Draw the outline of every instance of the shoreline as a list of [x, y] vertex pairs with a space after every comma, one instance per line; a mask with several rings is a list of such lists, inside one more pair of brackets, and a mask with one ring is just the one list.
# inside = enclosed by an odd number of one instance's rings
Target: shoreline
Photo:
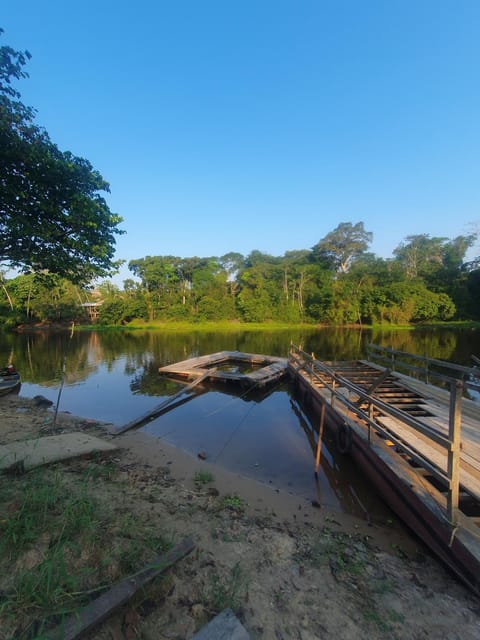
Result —
[[[113, 438], [101, 423], [58, 412], [56, 433], [81, 430], [119, 445], [119, 449], [103, 459], [74, 459], [43, 468], [76, 484], [85, 482], [85, 469], [94, 464], [113, 473], [109, 479], [98, 478], [91, 488], [110, 506], [113, 518], [129, 519], [133, 528], [143, 520], [153, 529], [177, 540], [190, 535], [198, 546], [194, 553], [171, 570], [161, 591], [158, 597], [145, 594], [143, 603], [129, 603], [86, 637], [90, 640], [128, 640], [133, 637], [160, 640], [187, 640], [215, 614], [216, 608], [230, 603], [253, 640], [327, 639], [366, 640], [460, 637], [464, 640], [480, 638], [480, 603], [403, 527], [383, 527], [343, 514], [312, 505], [309, 501], [227, 471], [146, 434], [131, 431]], [[35, 400], [16, 396], [0, 397], [0, 443], [51, 435], [53, 411], [35, 405]], [[125, 525], [117, 525], [109, 542], [113, 549], [122, 538]], [[11, 636], [0, 616], [0, 638], [7, 640], [20, 637], [14, 628]], [[27, 553], [28, 566], [33, 572], [37, 560], [33, 550]], [[3, 475], [0, 480], [7, 487], [23, 481]], [[26, 565], [23, 555], [13, 568]], [[211, 476], [211, 482], [198, 482], [201, 476]]]

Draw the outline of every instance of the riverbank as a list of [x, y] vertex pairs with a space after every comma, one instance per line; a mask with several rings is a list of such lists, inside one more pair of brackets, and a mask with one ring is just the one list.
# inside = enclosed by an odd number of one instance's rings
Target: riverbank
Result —
[[[442, 638], [469, 640], [480, 637], [480, 603], [413, 538], [403, 532], [324, 510], [304, 500], [221, 470], [164, 443], [137, 433], [128, 433], [115, 439], [94, 421], [59, 413], [54, 432], [82, 431], [112, 441], [120, 448], [108, 456], [95, 456], [58, 463], [22, 475], [0, 477], [2, 542], [0, 562], [0, 639], [40, 638], [49, 625], [57, 621], [50, 613], [72, 610], [91, 599], [100, 585], [109, 585], [137, 571], [157, 553], [189, 535], [195, 542], [196, 550], [88, 636], [91, 640], [186, 639], [226, 605], [233, 608], [253, 638], [275, 640], [330, 638], [379, 640], [385, 638], [407, 639]], [[54, 412], [24, 397], [7, 396], [0, 398], [0, 444], [52, 434]], [[44, 493], [43, 525], [27, 519], [37, 503], [26, 499], [40, 489]], [[46, 589], [46, 575], [55, 578], [55, 588]]]
[[90, 324], [69, 321], [61, 322], [42, 322], [18, 325], [14, 330], [19, 333], [27, 333], [65, 331], [122, 331], [140, 331], [187, 332], [210, 333], [208, 332], [235, 333], [239, 331], [252, 333], [268, 331], [277, 332], [297, 330], [342, 329], [361, 331], [366, 330], [373, 330], [379, 332], [400, 331], [410, 331], [426, 329], [480, 329], [480, 322], [474, 320], [408, 324], [361, 324], [356, 323], [346, 324], [306, 323], [288, 323], [276, 321], [259, 323], [253, 322], [242, 322], [237, 320], [225, 321], [204, 321], [200, 322], [176, 321], [153, 321], [133, 320], [127, 323], [119, 325]]

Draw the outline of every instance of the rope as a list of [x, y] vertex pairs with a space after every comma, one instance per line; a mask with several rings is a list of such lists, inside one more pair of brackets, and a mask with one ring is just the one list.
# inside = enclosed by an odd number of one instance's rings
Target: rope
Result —
[[[259, 381], [253, 385], [247, 388], [245, 392], [238, 396], [230, 400], [222, 406], [216, 409], [205, 415], [205, 417], [209, 417], [215, 415], [239, 400], [243, 399], [247, 395], [253, 391], [257, 387], [263, 382]], [[271, 393], [283, 383], [280, 381], [272, 388]]]
[[214, 463], [216, 463], [218, 459], [223, 453], [226, 448], [231, 441], [233, 437], [247, 417], [253, 409], [254, 405], [252, 403], [252, 405], [238, 423], [237, 425], [228, 438], [223, 446], [220, 451], [214, 459]]
[[[216, 463], [218, 459], [223, 453], [226, 448], [233, 438], [233, 437], [245, 420], [249, 415], [253, 409], [255, 405], [253, 403], [244, 415], [240, 420], [235, 428], [227, 439], [225, 443], [217, 455], [214, 459], [214, 463]], [[271, 390], [270, 394], [281, 385], [283, 381], [279, 381]], [[247, 393], [253, 390], [258, 383], [252, 387], [248, 389]], [[236, 400], [242, 398], [245, 394], [234, 399]]]

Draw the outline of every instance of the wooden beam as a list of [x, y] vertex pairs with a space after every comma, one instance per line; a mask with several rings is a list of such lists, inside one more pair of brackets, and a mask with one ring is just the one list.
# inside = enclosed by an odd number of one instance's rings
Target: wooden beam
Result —
[[212, 373], [213, 369], [206, 372], [187, 386], [183, 388], [173, 395], [168, 398], [159, 405], [145, 414], [137, 418], [116, 430], [111, 433], [116, 436], [117, 436], [131, 429], [139, 426], [156, 417], [167, 409], [169, 405], [170, 405], [184, 394], [189, 392], [204, 380]]
[[326, 403], [322, 402], [320, 421], [318, 439], [317, 443], [316, 456], [315, 470], [315, 474], [317, 477], [320, 466], [321, 451], [322, 445], [324, 427], [326, 408]]
[[448, 460], [447, 469], [449, 480], [449, 490], [447, 498], [447, 507], [450, 520], [453, 526], [456, 522], [456, 512], [458, 508], [459, 498], [460, 470], [460, 452], [461, 430], [461, 402], [463, 386], [460, 381], [452, 381], [450, 389], [449, 431], [450, 448], [448, 451]]
[[46, 636], [50, 640], [77, 640], [109, 617], [116, 609], [125, 604], [135, 595], [137, 591], [191, 552], [196, 547], [191, 539], [185, 539], [170, 551], [157, 557], [155, 561], [133, 576], [126, 579], [115, 585], [111, 589], [94, 600], [77, 614], [72, 616]]

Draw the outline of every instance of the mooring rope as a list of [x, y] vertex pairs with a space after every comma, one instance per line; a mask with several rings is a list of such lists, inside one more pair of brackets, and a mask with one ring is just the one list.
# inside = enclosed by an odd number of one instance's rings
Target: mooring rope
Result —
[[232, 432], [219, 452], [214, 459], [214, 463], [216, 463], [218, 459], [222, 454], [228, 445], [231, 441], [233, 437], [253, 409], [254, 405], [252, 404], [244, 415], [240, 420], [237, 425]]
[[[242, 424], [254, 408], [255, 404], [252, 404], [239, 421], [237, 425], [232, 432], [219, 452], [212, 461], [216, 463], [218, 459], [224, 451]], [[234, 402], [243, 398], [261, 384], [261, 381], [256, 383], [251, 387], [250, 387], [242, 394], [236, 397], [221, 407], [203, 415], [203, 417], [207, 418], [212, 416], [228, 407]], [[178, 424], [169, 431], [156, 437], [160, 440], [173, 433], [179, 429], [182, 425]], [[281, 379], [276, 385], [272, 387], [270, 394], [278, 388], [284, 383]]]
[[[253, 409], [256, 404], [252, 404], [248, 409], [244, 415], [240, 420], [237, 425], [232, 432], [219, 452], [214, 459], [214, 463], [216, 463], [218, 459], [222, 454], [242, 424], [249, 415]], [[259, 383], [257, 383], [252, 387], [250, 387], [246, 393], [234, 399], [237, 400], [243, 397], [249, 392], [253, 390]], [[271, 390], [270, 394], [276, 390], [282, 383], [280, 380]]]
[[[245, 392], [238, 396], [230, 400], [222, 406], [214, 410], [209, 413], [204, 414], [206, 418], [219, 413], [232, 404], [242, 399], [250, 393], [263, 384], [263, 380], [259, 380], [253, 385], [247, 388]], [[273, 386], [270, 392], [271, 393], [284, 383], [282, 379]]]

